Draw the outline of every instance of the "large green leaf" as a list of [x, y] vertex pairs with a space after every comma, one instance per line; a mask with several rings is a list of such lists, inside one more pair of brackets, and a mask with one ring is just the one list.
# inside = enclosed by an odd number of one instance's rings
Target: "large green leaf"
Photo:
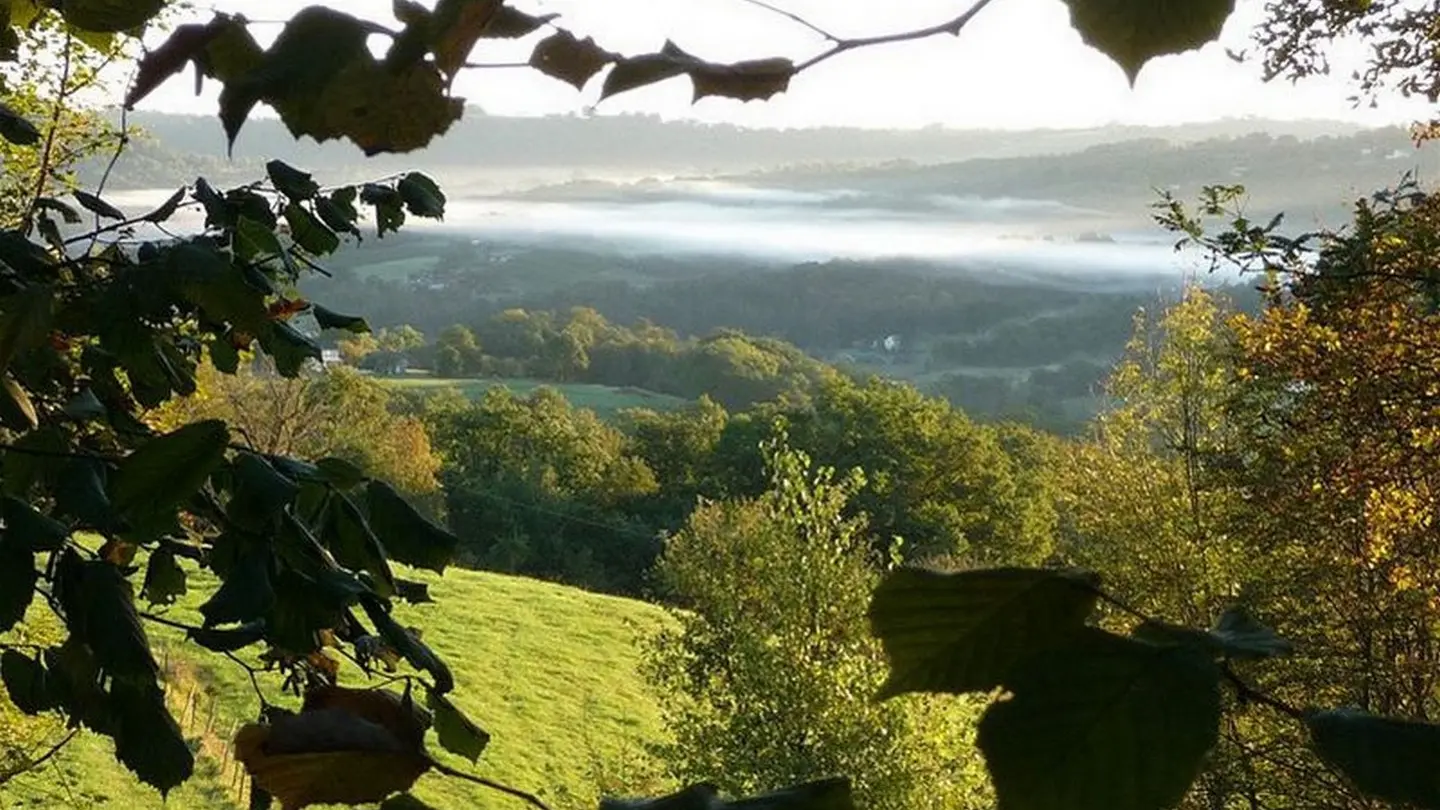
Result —
[[101, 217], [107, 219], [122, 220], [126, 219], [125, 213], [98, 196], [82, 190], [76, 190], [71, 193], [83, 207]]
[[173, 517], [175, 508], [195, 494], [223, 460], [228, 441], [228, 428], [222, 420], [205, 420], [186, 425], [174, 431], [151, 439], [123, 460], [111, 480], [110, 495], [113, 506], [135, 526], [146, 526], [156, 521]]
[[1014, 664], [1060, 641], [1083, 625], [1098, 599], [1095, 576], [1083, 572], [1010, 568], [944, 573], [920, 569], [900, 569], [888, 575], [875, 592], [869, 612], [873, 632], [882, 643], [892, 671], [881, 693], [886, 697], [908, 692], [955, 692], [986, 691], [1003, 684]]
[[359, 334], [368, 333], [372, 331], [363, 317], [338, 313], [319, 305], [313, 305], [312, 314], [322, 329], [339, 329]]
[[1347, 776], [1362, 792], [1383, 800], [1431, 810], [1440, 810], [1440, 725], [1378, 717], [1356, 709], [1308, 712], [1305, 720], [1316, 749], [1324, 760]]
[[38, 573], [35, 566], [35, 554], [26, 538], [14, 531], [13, 527], [0, 534], [0, 633], [6, 632], [23, 619], [34, 595], [34, 588], [38, 579]]
[[0, 424], [17, 431], [30, 431], [39, 425], [39, 418], [33, 402], [28, 393], [8, 372], [0, 372]]
[[443, 219], [447, 199], [436, 183], [425, 174], [418, 172], [410, 172], [398, 181], [396, 188], [408, 211], [415, 216], [437, 219]]
[[1234, 0], [1063, 0], [1070, 9], [1072, 24], [1085, 42], [1105, 54], [1120, 66], [1132, 84], [1143, 66], [1154, 57], [1178, 53], [1200, 47], [1216, 39], [1234, 8]]
[[83, 526], [104, 531], [116, 528], [115, 514], [106, 491], [107, 468], [103, 462], [95, 458], [79, 457], [68, 460], [61, 468], [55, 483], [54, 494], [57, 510], [74, 518]]
[[276, 369], [282, 376], [292, 378], [298, 376], [304, 368], [307, 361], [321, 361], [323, 356], [319, 344], [299, 331], [287, 322], [275, 321], [259, 335], [262, 348], [275, 360]]
[[1221, 711], [1218, 667], [1207, 657], [1185, 646], [1157, 646], [1088, 628], [1071, 636], [1069, 643], [1047, 649], [1021, 663], [1006, 681], [1012, 695], [991, 705], [980, 722], [979, 742], [997, 793], [999, 807], [1009, 810], [1162, 810], [1176, 805], [1188, 790], [1217, 739]]
[[286, 206], [283, 213], [290, 230], [291, 236], [297, 244], [312, 255], [323, 256], [334, 252], [339, 247], [340, 241], [338, 236], [317, 217], [298, 203], [292, 202]]
[[433, 523], [422, 515], [392, 487], [383, 481], [372, 480], [367, 484], [366, 495], [370, 526], [380, 539], [391, 558], [403, 563], [440, 572], [452, 561], [459, 541], [457, 537]]
[[490, 735], [471, 721], [448, 698], [431, 691], [427, 697], [427, 705], [434, 715], [434, 725], [440, 745], [452, 753], [475, 762], [489, 743]]
[[60, 549], [70, 534], [68, 527], [35, 509], [31, 504], [15, 497], [7, 495], [0, 498], [0, 513], [4, 518], [6, 527], [5, 535], [28, 545], [34, 551], [54, 551]]
[[49, 686], [49, 677], [40, 660], [33, 659], [13, 649], [8, 649], [0, 653], [0, 678], [3, 682], [7, 696], [16, 707], [30, 716], [55, 708], [55, 701]]

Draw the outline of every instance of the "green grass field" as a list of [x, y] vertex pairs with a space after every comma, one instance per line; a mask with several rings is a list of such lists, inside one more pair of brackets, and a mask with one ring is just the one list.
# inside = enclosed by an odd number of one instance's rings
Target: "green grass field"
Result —
[[551, 387], [563, 394], [572, 405], [594, 411], [602, 417], [609, 417], [627, 408], [642, 408], [654, 410], [668, 410], [683, 407], [687, 400], [638, 388], [622, 388], [590, 384], [563, 384], [524, 379], [453, 379], [416, 375], [411, 375], [403, 378], [382, 378], [386, 383], [401, 389], [420, 390], [446, 388], [453, 388], [473, 399], [477, 399], [490, 389], [503, 386], [520, 395], [528, 395], [540, 387]]
[[[422, 629], [425, 639], [447, 662], [456, 676], [455, 702], [493, 737], [477, 766], [442, 752], [430, 733], [429, 748], [452, 765], [535, 793], [556, 808], [594, 808], [601, 786], [639, 794], [666, 789], [645, 750], [663, 736], [656, 703], [638, 674], [639, 640], [665, 623], [665, 613], [652, 605], [522, 578], [453, 569], [443, 576], [406, 570], [404, 576], [429, 583], [436, 604], [396, 607], [401, 622]], [[220, 656], [183, 643], [175, 631], [147, 624], [170, 677], [171, 704], [187, 735], [201, 751], [195, 776], [165, 801], [114, 762], [110, 740], [84, 732], [51, 762], [0, 787], [0, 808], [85, 807], [204, 810], [237, 807], [242, 774], [230, 759], [226, 742], [235, 726], [256, 716], [260, 704], [244, 669]], [[414, 793], [438, 810], [472, 808], [520, 810], [525, 805], [512, 798], [444, 776], [426, 775]], [[215, 585], [192, 570], [191, 593], [165, 614], [176, 621], [199, 623], [195, 608]], [[272, 700], [280, 695], [277, 678], [261, 674], [261, 685]], [[364, 677], [347, 661], [340, 670], [351, 685], [362, 685]]]

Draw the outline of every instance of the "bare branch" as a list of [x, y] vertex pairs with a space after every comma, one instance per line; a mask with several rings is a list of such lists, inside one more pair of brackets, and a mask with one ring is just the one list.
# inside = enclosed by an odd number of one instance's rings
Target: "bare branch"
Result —
[[791, 20], [834, 43], [840, 43], [844, 40], [804, 18], [794, 13], [770, 4], [764, 0], [746, 0], [744, 1]]
[[797, 65], [794, 72], [797, 74], [835, 56], [856, 49], [928, 38], [942, 34], [949, 34], [957, 36], [974, 17], [993, 0], [978, 0], [975, 4], [957, 17], [933, 26], [893, 34], [840, 40], [831, 48]]

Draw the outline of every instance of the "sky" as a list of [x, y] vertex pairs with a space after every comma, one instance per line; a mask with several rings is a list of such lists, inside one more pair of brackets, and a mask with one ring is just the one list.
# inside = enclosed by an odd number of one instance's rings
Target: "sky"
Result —
[[[609, 99], [597, 106], [599, 78], [582, 92], [527, 69], [474, 69], [457, 79], [456, 94], [496, 115], [586, 114], [649, 113], [664, 117], [771, 127], [817, 126], [1002, 128], [1087, 127], [1111, 124], [1164, 125], [1232, 117], [1321, 118], [1376, 124], [1407, 122], [1429, 114], [1423, 108], [1392, 101], [1375, 110], [1354, 108], [1347, 83], [1332, 78], [1263, 84], [1256, 65], [1234, 63], [1224, 49], [1245, 47], [1264, 0], [1241, 0], [1218, 44], [1149, 63], [1132, 90], [1120, 69], [1079, 41], [1062, 0], [993, 0], [957, 38], [948, 36], [845, 53], [795, 78], [789, 92], [764, 103], [709, 99], [691, 105], [688, 80], [676, 79]], [[801, 59], [823, 49], [826, 41], [804, 27], [744, 0], [513, 0], [516, 7], [534, 13], [559, 13], [562, 25], [622, 54], [654, 51], [668, 38], [695, 55], [720, 62], [781, 55]], [[970, 0], [774, 0], [774, 4], [842, 37], [875, 35], [931, 25], [956, 16]], [[206, 19], [213, 10], [245, 13], [263, 45], [279, 33], [280, 23], [304, 4], [292, 0], [201, 0], [197, 18]], [[211, 86], [197, 99], [189, 74], [171, 80], [141, 105], [144, 109], [213, 114], [217, 88]], [[520, 42], [482, 42], [470, 58], [478, 62], [523, 61], [541, 33]], [[392, 23], [389, 0], [355, 0], [325, 4], [377, 21]], [[1350, 75], [1342, 57], [1335, 75]]]

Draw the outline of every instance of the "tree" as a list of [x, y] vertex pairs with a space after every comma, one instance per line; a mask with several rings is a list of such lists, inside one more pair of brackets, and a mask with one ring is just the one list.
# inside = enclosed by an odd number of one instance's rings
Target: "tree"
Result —
[[843, 479], [786, 445], [783, 433], [764, 449], [770, 489], [756, 499], [703, 503], [667, 545], [656, 574], [662, 586], [681, 606], [678, 629], [664, 631], [651, 642], [649, 675], [661, 690], [666, 723], [675, 740], [662, 753], [677, 780], [709, 783], [735, 793], [842, 773], [852, 779], [862, 805], [879, 809], [989, 807], [982, 777], [956, 751], [967, 715], [963, 707], [940, 708], [924, 700], [878, 705], [870, 698], [884, 680], [883, 661], [865, 623], [868, 594], [892, 559], [878, 552], [862, 518], [846, 517], [846, 502], [864, 483], [858, 469]]
[[461, 325], [452, 325], [441, 332], [436, 341], [434, 365], [436, 376], [454, 378], [476, 373], [480, 370], [483, 356], [480, 345], [472, 331]]

